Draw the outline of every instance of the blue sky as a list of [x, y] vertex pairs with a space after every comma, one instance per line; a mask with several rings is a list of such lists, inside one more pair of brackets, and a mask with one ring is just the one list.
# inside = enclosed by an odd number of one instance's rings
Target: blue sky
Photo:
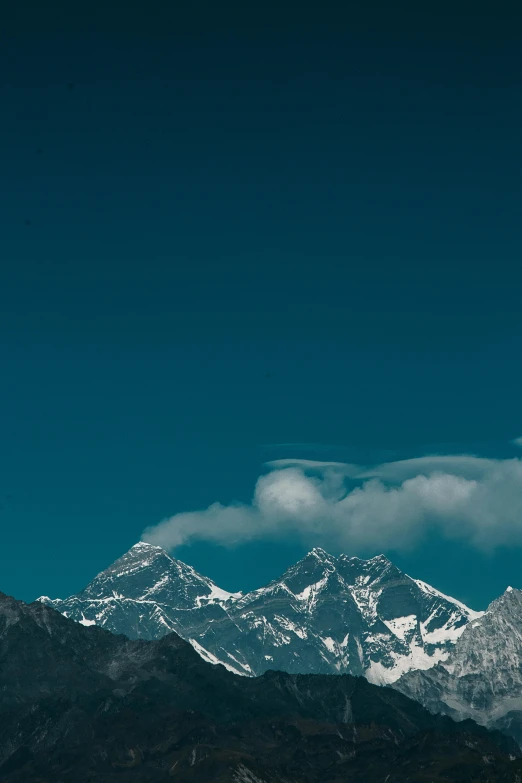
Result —
[[[2, 81], [2, 192], [0, 196], [0, 334], [3, 369], [0, 391], [1, 590], [27, 600], [43, 593], [60, 597], [76, 591], [160, 520], [219, 502], [249, 504], [266, 462], [279, 459], [333, 461], [372, 466], [428, 455], [469, 454], [500, 460], [521, 456], [511, 440], [522, 433], [520, 407], [522, 319], [520, 304], [520, 107], [516, 8], [501, 14], [478, 4], [469, 18], [463, 3], [450, 11], [384, 4], [263, 4], [263, 11], [243, 6], [178, 5], [95, 4], [86, 19], [64, 4], [27, 13], [30, 3], [7, 13], [1, 66], [12, 78]], [[518, 542], [478, 547], [433, 529], [409, 551], [388, 552], [406, 570], [480, 609], [509, 583], [520, 587]], [[283, 538], [269, 535], [231, 549], [201, 539], [184, 545], [176, 553], [229, 589], [248, 589], [269, 580], [314, 544], [295, 532]], [[376, 540], [367, 554], [382, 551]]]

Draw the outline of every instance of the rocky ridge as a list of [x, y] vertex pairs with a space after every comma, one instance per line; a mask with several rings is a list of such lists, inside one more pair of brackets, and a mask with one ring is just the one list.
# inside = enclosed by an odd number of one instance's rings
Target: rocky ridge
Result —
[[133, 640], [69, 620], [42, 602], [26, 605], [0, 593], [0, 779], [5, 783], [165, 783], [174, 779], [182, 783], [352, 783], [402, 783], [406, 781], [482, 781], [492, 783], [518, 783], [522, 778], [522, 761], [514, 743], [497, 732], [489, 732], [470, 721], [455, 724], [450, 718], [430, 715], [423, 707], [389, 687], [377, 687], [355, 676], [295, 675], [271, 671], [258, 678], [238, 677], [219, 665], [211, 666], [174, 632], [156, 641]]
[[444, 662], [427, 671], [408, 672], [395, 683], [395, 687], [421, 703], [433, 712], [448, 714], [457, 719], [472, 718], [483, 725], [500, 729], [510, 734], [522, 745], [522, 591], [509, 587], [504, 594], [494, 601], [483, 615], [469, 623]]
[[295, 673], [346, 673], [362, 675], [376, 684], [392, 683], [407, 671], [430, 668], [446, 658], [469, 622], [482, 616], [423, 582], [406, 576], [383, 555], [367, 560], [342, 555], [336, 558], [317, 547], [269, 585], [245, 594], [226, 592], [185, 564], [172, 557], [159, 547], [140, 542], [96, 578], [81, 593], [64, 600], [45, 597], [38, 599], [84, 625], [94, 624], [130, 638], [158, 639], [173, 630], [189, 642], [204, 659], [213, 663], [221, 663], [235, 673], [251, 676], [259, 675], [270, 668]]

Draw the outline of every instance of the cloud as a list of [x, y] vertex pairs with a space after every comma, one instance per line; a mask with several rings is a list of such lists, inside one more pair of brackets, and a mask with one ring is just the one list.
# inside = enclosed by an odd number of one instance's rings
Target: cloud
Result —
[[290, 459], [278, 459], [265, 463], [267, 467], [278, 469], [287, 468], [301, 468], [305, 470], [317, 469], [321, 471], [329, 469], [341, 472], [343, 475], [357, 477], [361, 472], [361, 467], [358, 465], [347, 463], [322, 461], [306, 459]]
[[143, 539], [170, 549], [197, 539], [232, 546], [258, 539], [299, 538], [306, 543], [352, 552], [388, 549], [405, 550], [414, 547], [429, 530], [436, 530], [446, 538], [465, 540], [483, 551], [501, 545], [522, 546], [522, 459], [500, 460], [486, 459], [469, 455], [432, 456], [385, 463], [369, 468], [344, 463], [307, 460], [279, 460], [267, 464], [270, 471], [258, 479], [251, 504], [215, 504], [204, 510], [178, 514], [143, 532]]
[[385, 463], [363, 471], [358, 474], [359, 478], [379, 477], [389, 481], [401, 481], [417, 475], [428, 476], [436, 472], [472, 479], [481, 479], [494, 468], [498, 461], [469, 455], [457, 455], [445, 456], [435, 455]]
[[522, 447], [522, 436], [514, 438], [511, 442], [512, 444], [518, 446], [518, 447]]
[[445, 456], [435, 455], [384, 463], [371, 467], [364, 467], [355, 464], [304, 459], [280, 459], [265, 463], [268, 467], [277, 469], [288, 467], [294, 467], [309, 471], [314, 469], [320, 471], [337, 471], [348, 477], [360, 479], [378, 477], [392, 482], [401, 481], [419, 475], [429, 475], [434, 472], [442, 472], [469, 478], [481, 478], [496, 464], [495, 460], [477, 457], [472, 455], [455, 455]]

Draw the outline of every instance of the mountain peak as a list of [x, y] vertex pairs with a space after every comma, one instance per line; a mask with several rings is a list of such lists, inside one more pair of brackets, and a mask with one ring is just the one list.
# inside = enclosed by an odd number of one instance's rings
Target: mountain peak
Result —
[[158, 550], [164, 552], [166, 551], [161, 546], [153, 544], [140, 540], [131, 547], [131, 550], [142, 551]]
[[177, 629], [177, 617], [181, 613], [216, 604], [221, 605], [239, 596], [221, 589], [208, 578], [196, 572], [194, 568], [174, 558], [160, 546], [143, 541], [139, 541], [107, 568], [101, 572], [77, 595], [64, 600], [52, 600], [47, 597], [39, 599], [41, 603], [50, 605], [85, 625], [98, 624], [117, 632], [121, 631], [117, 624], [121, 614], [131, 618], [124, 631], [126, 636], [152, 638], [146, 629], [148, 623], [160, 627], [164, 633]]
[[506, 612], [511, 615], [515, 612], [522, 618], [522, 590], [508, 586], [504, 592], [488, 606], [485, 615], [489, 616]]
[[309, 551], [306, 557], [315, 557], [319, 560], [322, 561], [329, 560], [327, 561], [335, 560], [335, 558], [323, 549], [319, 547], [315, 547]]
[[[96, 624], [131, 637], [158, 638], [174, 629], [207, 660], [218, 661], [242, 674], [260, 674], [268, 668], [305, 672], [350, 672], [380, 682], [392, 682], [410, 668], [434, 666], [445, 655], [474, 614], [461, 604], [403, 573], [382, 553], [368, 560], [343, 555], [334, 557], [320, 547], [316, 547], [269, 584], [243, 596], [226, 592], [188, 565], [174, 558], [159, 546], [141, 541], [100, 574], [78, 595], [64, 601], [42, 600], [85, 625]], [[514, 599], [504, 599], [504, 614]]]
[[130, 557], [134, 559], [139, 558], [150, 558], [163, 557], [170, 560], [175, 559], [161, 546], [142, 541], [139, 541], [132, 546], [119, 560]]
[[140, 541], [135, 544], [105, 570], [106, 572], [119, 573], [127, 572], [129, 568], [133, 569], [137, 568], [141, 569], [157, 563], [163, 563], [165, 567], [169, 567], [175, 561], [162, 547], [145, 542]]
[[392, 562], [383, 554], [379, 554], [368, 560], [368, 562], [376, 563], [389, 564]]
[[384, 565], [391, 564], [391, 561], [384, 554], [380, 554], [368, 559], [361, 558], [357, 556], [353, 555], [341, 554], [339, 560], [343, 562], [350, 562], [362, 564], [377, 564], [381, 563]]
[[287, 570], [283, 576], [284, 580], [287, 574], [303, 571], [303, 569], [308, 572], [311, 570], [316, 573], [322, 572], [326, 568], [327, 571], [335, 570], [337, 563], [337, 558], [331, 555], [320, 547], [314, 547], [301, 559]]

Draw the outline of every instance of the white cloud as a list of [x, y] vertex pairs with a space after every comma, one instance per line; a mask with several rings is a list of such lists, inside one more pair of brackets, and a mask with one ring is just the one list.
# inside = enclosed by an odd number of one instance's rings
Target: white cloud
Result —
[[514, 438], [511, 442], [512, 444], [518, 446], [518, 447], [522, 447], [522, 436]]
[[196, 539], [212, 541], [228, 547], [251, 540], [295, 536], [309, 543], [350, 551], [406, 549], [416, 545], [429, 528], [436, 529], [449, 539], [465, 539], [478, 548], [486, 549], [505, 544], [522, 547], [522, 459], [497, 460], [461, 455], [457, 456], [435, 456], [391, 462], [368, 468], [339, 463], [304, 460], [280, 460], [268, 464], [270, 472], [258, 478], [251, 504], [212, 505], [206, 510], [178, 514], [145, 531], [142, 538], [170, 549]]
[[470, 455], [453, 455], [449, 456], [436, 455], [385, 463], [359, 473], [359, 479], [374, 476], [391, 481], [402, 481], [416, 475], [428, 476], [436, 472], [472, 479], [480, 479], [490, 472], [497, 463], [496, 460], [482, 458]]
[[255, 505], [263, 515], [278, 518], [307, 517], [311, 514], [314, 515], [321, 504], [323, 499], [317, 484], [305, 476], [300, 470], [290, 468], [273, 472], [259, 478], [256, 487], [254, 501]]

